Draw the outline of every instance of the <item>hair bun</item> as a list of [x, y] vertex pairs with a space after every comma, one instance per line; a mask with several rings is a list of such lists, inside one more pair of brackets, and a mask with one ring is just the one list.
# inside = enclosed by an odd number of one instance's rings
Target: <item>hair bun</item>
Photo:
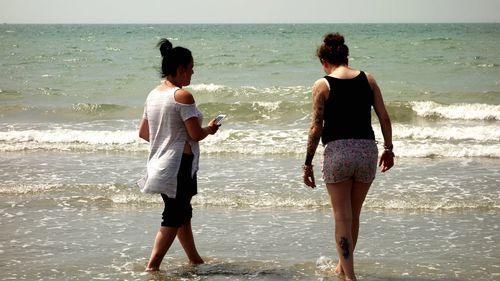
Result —
[[326, 35], [325, 34], [324, 41], [325, 45], [328, 46], [340, 46], [344, 45], [345, 42], [344, 38], [341, 34], [337, 33], [330, 33]]
[[163, 38], [158, 42], [157, 47], [159, 47], [162, 57], [165, 57], [168, 52], [168, 51], [172, 50], [173, 46], [171, 42], [167, 39]]

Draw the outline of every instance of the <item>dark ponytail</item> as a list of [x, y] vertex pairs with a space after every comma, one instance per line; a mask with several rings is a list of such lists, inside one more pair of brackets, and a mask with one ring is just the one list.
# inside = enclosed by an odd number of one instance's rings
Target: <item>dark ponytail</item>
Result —
[[191, 51], [183, 47], [178, 46], [174, 48], [171, 42], [167, 39], [163, 38], [158, 42], [157, 46], [160, 50], [162, 58], [161, 73], [162, 78], [171, 75], [176, 76], [177, 70], [180, 66], [187, 67], [193, 60]]
[[162, 57], [168, 56], [167, 55], [168, 51], [170, 51], [173, 47], [172, 43], [167, 39], [163, 38], [158, 42], [157, 46], [160, 50]]
[[318, 48], [317, 53], [318, 58], [331, 64], [336, 65], [348, 64], [349, 49], [345, 43], [344, 37], [338, 33], [329, 33], [324, 36], [323, 44]]

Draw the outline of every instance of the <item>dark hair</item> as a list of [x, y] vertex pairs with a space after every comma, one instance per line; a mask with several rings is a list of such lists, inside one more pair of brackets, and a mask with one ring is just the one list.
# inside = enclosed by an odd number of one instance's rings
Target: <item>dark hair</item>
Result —
[[325, 61], [331, 64], [335, 65], [348, 64], [349, 49], [345, 43], [344, 37], [338, 33], [329, 33], [324, 36], [323, 44], [317, 49], [317, 55], [320, 60]]
[[186, 48], [178, 46], [173, 49], [172, 43], [167, 39], [162, 39], [158, 42], [157, 47], [159, 47], [162, 58], [161, 73], [162, 78], [163, 78], [169, 75], [175, 75], [179, 66], [187, 67], [193, 60], [191, 51]]

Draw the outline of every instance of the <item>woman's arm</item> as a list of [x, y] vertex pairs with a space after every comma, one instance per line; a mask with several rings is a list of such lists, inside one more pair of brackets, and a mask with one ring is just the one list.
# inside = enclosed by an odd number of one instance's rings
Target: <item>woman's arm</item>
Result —
[[199, 125], [198, 118], [194, 117], [189, 119], [184, 122], [188, 133], [191, 138], [195, 141], [200, 141], [207, 137], [208, 135], [212, 135], [216, 133], [220, 125], [215, 125], [213, 120], [210, 121], [207, 127], [202, 127]]
[[311, 126], [309, 130], [307, 145], [307, 150], [306, 159], [304, 165], [304, 183], [308, 186], [313, 188], [316, 186], [312, 166], [312, 162], [318, 145], [322, 135], [323, 127], [325, 104], [326, 98], [329, 93], [328, 87], [322, 78], [321, 80], [317, 80], [313, 86], [312, 93], [313, 105]]
[[376, 113], [380, 123], [382, 133], [384, 140], [384, 151], [382, 154], [379, 164], [382, 167], [380, 171], [384, 172], [390, 169], [394, 164], [394, 155], [392, 151], [393, 147], [392, 138], [392, 128], [391, 121], [386, 109], [380, 89], [374, 78], [371, 74], [367, 73], [367, 77], [374, 94], [374, 109]]
[[[201, 127], [198, 121], [198, 118], [194, 117], [188, 119], [184, 122], [188, 133], [191, 138], [195, 141], [200, 141], [207, 137], [209, 134], [212, 135], [216, 133], [220, 126], [215, 124], [213, 119], [210, 121], [207, 127]], [[185, 104], [194, 104], [195, 102], [194, 98], [191, 93], [182, 89], [180, 89], [175, 92], [175, 100], [180, 103]]]
[[139, 126], [139, 137], [149, 142], [149, 127], [148, 120], [146, 119], [142, 119]]

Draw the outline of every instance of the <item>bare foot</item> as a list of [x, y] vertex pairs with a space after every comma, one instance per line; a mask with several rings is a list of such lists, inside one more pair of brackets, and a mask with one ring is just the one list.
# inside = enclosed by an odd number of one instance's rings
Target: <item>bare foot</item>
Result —
[[190, 260], [190, 262], [192, 265], [196, 265], [203, 264], [205, 263], [203, 259], [200, 257], [199, 258], [192, 260]]
[[335, 273], [337, 274], [344, 275], [344, 272], [341, 266], [340, 262], [338, 262], [336, 267], [335, 269]]
[[145, 272], [155, 272], [159, 271], [159, 268], [153, 267], [149, 267], [145, 269]]
[[341, 275], [343, 279], [343, 280], [348, 281], [357, 281], [357, 277], [355, 275], [352, 277], [348, 277], [343, 270], [339, 262], [337, 265], [336, 270], [335, 268], [335, 273]]

